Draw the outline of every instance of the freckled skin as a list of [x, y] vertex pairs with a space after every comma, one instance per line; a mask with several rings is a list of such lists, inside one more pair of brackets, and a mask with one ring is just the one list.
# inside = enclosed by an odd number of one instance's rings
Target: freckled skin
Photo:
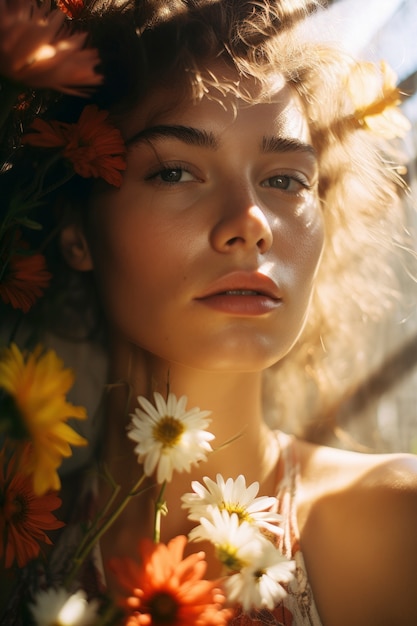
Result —
[[[279, 451], [263, 419], [262, 372], [286, 355], [302, 331], [323, 246], [323, 218], [317, 198], [317, 163], [310, 148], [308, 125], [299, 102], [289, 87], [281, 87], [269, 102], [247, 106], [230, 95], [223, 100], [226, 108], [207, 98], [170, 107], [179, 94], [156, 91], [120, 124], [126, 139], [138, 139], [129, 145], [128, 167], [120, 190], [97, 187], [93, 197], [89, 230], [92, 262], [109, 321], [111, 342], [111, 381], [127, 381], [132, 389], [130, 410], [134, 410], [134, 396], [156, 389], [165, 394], [168, 376], [172, 392], [188, 395], [189, 405], [212, 410], [211, 430], [220, 449], [188, 474], [178, 474], [165, 490], [170, 522], [162, 524], [162, 542], [189, 531], [190, 524], [178, 503], [193, 481], [220, 473], [226, 478], [244, 473], [247, 483], [260, 482], [259, 495], [274, 495]], [[334, 450], [296, 440], [295, 450], [300, 462], [301, 477], [296, 499], [301, 546], [309, 578], [323, 626], [414, 626], [417, 622], [415, 564], [417, 560], [417, 459], [406, 455], [368, 455]], [[205, 306], [198, 299], [218, 280], [236, 271], [267, 275], [279, 291], [280, 305], [261, 315]], [[103, 458], [115, 480], [128, 490], [139, 469], [130, 449], [126, 455], [126, 398], [117, 384], [108, 397], [108, 416], [104, 435]], [[158, 492], [148, 492], [132, 503], [101, 541], [102, 557], [130, 555], [138, 536], [152, 536], [153, 505]], [[219, 576], [218, 564], [208, 551], [208, 578]]]
[[[302, 327], [323, 242], [322, 218], [316, 192], [317, 166], [311, 153], [291, 150], [267, 153], [261, 150], [263, 137], [282, 137], [309, 143], [308, 127], [299, 103], [288, 87], [282, 87], [271, 103], [248, 106], [238, 101], [229, 103], [237, 106], [238, 114], [206, 98], [197, 103], [189, 102], [152, 118], [152, 126], [165, 125], [193, 127], [213, 135], [218, 144], [216, 148], [190, 144], [174, 136], [154, 137], [130, 147], [127, 168], [122, 189], [96, 195], [92, 212], [94, 263], [100, 278], [100, 286], [111, 321], [131, 342], [164, 359], [203, 369], [262, 369], [277, 361], [293, 344]], [[282, 306], [270, 314], [257, 319], [220, 314], [200, 305], [196, 299], [215, 279], [237, 270], [266, 272], [277, 284], [282, 294]], [[136, 114], [131, 115], [124, 131], [128, 138], [141, 131], [149, 109], [153, 110], [160, 97], [158, 91]], [[162, 168], [182, 169], [180, 181], [173, 183], [165, 182], [156, 172]], [[270, 186], [278, 175], [289, 177], [282, 182], [288, 189]]]

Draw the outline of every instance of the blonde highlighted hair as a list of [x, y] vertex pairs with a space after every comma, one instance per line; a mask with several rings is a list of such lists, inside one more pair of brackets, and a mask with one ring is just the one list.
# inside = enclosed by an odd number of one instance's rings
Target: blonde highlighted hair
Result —
[[[320, 10], [322, 2], [303, 0], [152, 0], [114, 2], [96, 1], [87, 3], [78, 27], [89, 32], [90, 41], [100, 52], [105, 82], [92, 98], [99, 106], [112, 110], [116, 120], [157, 85], [182, 85], [199, 98], [208, 90], [217, 90], [219, 100], [226, 89], [234, 89], [242, 98], [251, 99], [238, 83], [224, 84], [222, 76], [206, 72], [207, 64], [219, 60], [235, 68], [242, 78], [251, 77], [267, 90], [273, 76], [279, 74], [297, 92], [305, 110], [319, 162], [319, 194], [325, 222], [325, 248], [306, 325], [300, 339], [286, 358], [265, 374], [265, 388], [271, 423], [275, 423], [278, 408], [280, 427], [302, 432], [305, 417], [315, 420], [334, 403], [339, 394], [366, 372], [366, 350], [372, 351], [364, 330], [359, 329], [359, 324], [379, 317], [396, 292], [395, 263], [402, 262], [401, 250], [408, 245], [403, 225], [401, 195], [405, 189], [392, 137], [401, 126], [400, 118], [393, 113], [400, 96], [387, 77], [384, 68], [359, 63], [335, 45], [324, 44], [308, 36], [304, 21], [310, 13]], [[385, 122], [381, 136], [372, 121], [379, 117]]]

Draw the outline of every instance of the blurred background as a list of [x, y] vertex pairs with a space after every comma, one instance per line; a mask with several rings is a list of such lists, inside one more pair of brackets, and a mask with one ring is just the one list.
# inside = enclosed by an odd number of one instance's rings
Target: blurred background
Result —
[[[337, 422], [358, 444], [375, 451], [409, 451], [417, 453], [417, 281], [406, 275], [399, 265], [398, 272], [403, 298], [382, 323], [375, 344], [375, 352], [382, 357], [369, 377], [359, 388], [342, 399], [338, 407]], [[329, 9], [319, 18], [325, 21], [324, 26], [349, 50], [363, 58], [374, 61], [385, 59], [397, 74], [400, 89], [407, 97], [401, 107], [412, 123], [412, 128], [404, 140], [407, 164], [407, 179], [412, 191], [412, 196], [406, 203], [407, 222], [405, 226], [413, 235], [414, 249], [417, 253], [417, 0], [329, 0]], [[337, 446], [337, 441], [329, 442]]]

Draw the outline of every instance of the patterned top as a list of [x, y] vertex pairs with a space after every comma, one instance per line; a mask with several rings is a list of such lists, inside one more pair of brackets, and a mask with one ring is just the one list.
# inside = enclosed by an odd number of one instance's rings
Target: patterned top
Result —
[[272, 611], [265, 609], [254, 611], [249, 615], [240, 614], [232, 620], [231, 626], [256, 626], [260, 625], [275, 626], [323, 626], [316, 608], [303, 557], [300, 547], [300, 538], [297, 520], [296, 501], [296, 494], [299, 481], [299, 465], [296, 453], [294, 437], [276, 431], [280, 447], [280, 477], [277, 490], [278, 506], [278, 511], [283, 517], [283, 535], [279, 537], [278, 547], [286, 557], [295, 561], [296, 567], [294, 578], [287, 587], [288, 594], [280, 604]]
[[[276, 431], [281, 451], [279, 467], [279, 483], [277, 488], [278, 512], [283, 516], [284, 532], [279, 538], [278, 546], [286, 557], [295, 561], [296, 567], [294, 579], [287, 586], [288, 594], [274, 610], [263, 609], [245, 613], [236, 613], [229, 626], [323, 626], [315, 605], [300, 546], [296, 512], [296, 494], [299, 481], [299, 466], [296, 456], [295, 438]], [[0, 617], [0, 626], [23, 626], [28, 622], [20, 613], [19, 609], [22, 599], [30, 589], [46, 587], [52, 582], [58, 584], [62, 581], [65, 564], [70, 561], [74, 550], [83, 537], [79, 518], [84, 518], [94, 507], [94, 481], [89, 483], [81, 498], [82, 506], [74, 507], [74, 519], [63, 530], [49, 561], [48, 576], [44, 572], [23, 570], [18, 584], [9, 596], [9, 604], [5, 612]], [[85, 563], [80, 581], [83, 588], [90, 597], [99, 596], [105, 591], [104, 570], [99, 549], [97, 545], [89, 560]]]

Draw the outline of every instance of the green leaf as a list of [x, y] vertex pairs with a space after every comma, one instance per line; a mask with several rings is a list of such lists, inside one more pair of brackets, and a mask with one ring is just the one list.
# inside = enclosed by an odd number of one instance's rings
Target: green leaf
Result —
[[39, 231], [43, 228], [41, 224], [40, 223], [25, 216], [26, 217], [23, 217], [18, 220], [21, 225], [30, 229]]

